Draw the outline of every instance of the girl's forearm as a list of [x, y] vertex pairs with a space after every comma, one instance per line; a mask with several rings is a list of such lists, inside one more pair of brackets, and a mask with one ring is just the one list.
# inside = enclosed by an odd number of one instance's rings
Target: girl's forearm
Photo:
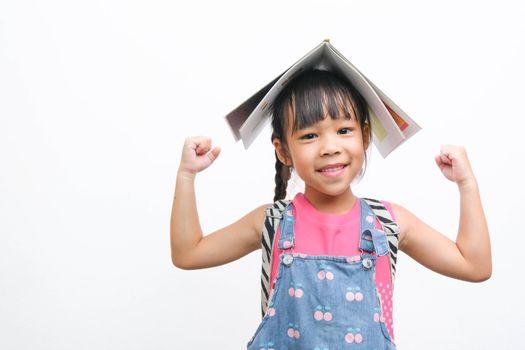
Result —
[[457, 185], [460, 193], [460, 219], [457, 239], [456, 244], [469, 266], [473, 280], [483, 281], [489, 278], [492, 272], [491, 249], [488, 228], [481, 201], [478, 185], [476, 180], [473, 178]]
[[170, 229], [171, 254], [173, 265], [180, 267], [184, 267], [186, 259], [185, 255], [197, 246], [198, 242], [202, 239], [203, 235], [198, 216], [195, 194], [195, 186], [194, 186], [196, 174], [179, 171], [177, 175], [174, 199], [172, 209]]

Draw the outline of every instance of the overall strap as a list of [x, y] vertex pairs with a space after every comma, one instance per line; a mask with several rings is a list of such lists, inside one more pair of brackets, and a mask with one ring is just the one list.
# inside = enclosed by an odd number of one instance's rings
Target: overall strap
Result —
[[279, 200], [274, 203], [272, 207], [266, 209], [265, 214], [265, 219], [263, 227], [261, 243], [262, 259], [261, 282], [261, 306], [262, 316], [264, 317], [267, 307], [270, 290], [271, 261], [273, 254], [273, 243], [276, 231], [278, 227], [285, 208], [289, 205], [290, 200]]
[[396, 270], [397, 255], [399, 242], [399, 234], [400, 230], [398, 225], [393, 219], [390, 213], [381, 201], [373, 199], [367, 198], [362, 198], [362, 201], [366, 203], [368, 207], [372, 210], [375, 216], [379, 221], [386, 236], [388, 243], [391, 277], [392, 281], [392, 285], [394, 285]]
[[284, 212], [281, 218], [280, 238], [278, 244], [280, 250], [286, 250], [295, 247], [294, 226], [294, 222], [295, 224], [293, 205], [290, 203], [284, 210]]
[[367, 203], [361, 199], [360, 204], [361, 215], [360, 213], [360, 242], [359, 247], [361, 251], [365, 251], [376, 254], [378, 256], [384, 256], [388, 254], [389, 248], [387, 238], [384, 232], [375, 228], [375, 223], [376, 217], [374, 213]]

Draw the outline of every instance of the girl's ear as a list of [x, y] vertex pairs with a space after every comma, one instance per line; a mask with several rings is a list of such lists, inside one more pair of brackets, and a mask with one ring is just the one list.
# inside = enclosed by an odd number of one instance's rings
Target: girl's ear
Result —
[[368, 123], [365, 123], [362, 129], [363, 143], [364, 149], [365, 151], [368, 149], [370, 141], [370, 133], [371, 131]]
[[279, 138], [274, 138], [272, 142], [273, 144], [278, 158], [281, 162], [282, 163], [287, 166], [292, 166], [291, 158], [288, 155], [285, 147]]

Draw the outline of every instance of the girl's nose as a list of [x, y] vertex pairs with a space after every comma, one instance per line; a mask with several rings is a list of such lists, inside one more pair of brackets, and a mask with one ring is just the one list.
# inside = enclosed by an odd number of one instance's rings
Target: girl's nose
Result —
[[320, 151], [321, 156], [326, 156], [330, 155], [339, 154], [340, 152], [340, 148], [338, 144], [337, 145], [337, 141], [330, 137], [327, 137], [323, 140]]

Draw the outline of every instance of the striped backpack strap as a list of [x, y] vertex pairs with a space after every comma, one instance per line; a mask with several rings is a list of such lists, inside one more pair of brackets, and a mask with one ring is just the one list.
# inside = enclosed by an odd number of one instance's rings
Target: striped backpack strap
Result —
[[382, 202], [374, 199], [366, 198], [362, 198], [368, 205], [372, 210], [378, 219], [383, 229], [386, 234], [389, 245], [389, 253], [392, 287], [394, 284], [396, 269], [397, 256], [399, 241], [399, 234], [400, 230], [398, 225], [392, 218], [391, 214], [387, 209]]
[[272, 207], [266, 209], [261, 242], [262, 259], [261, 282], [261, 306], [262, 316], [264, 317], [267, 307], [269, 297], [270, 289], [271, 260], [273, 252], [273, 243], [276, 231], [285, 208], [287, 207], [291, 200], [279, 200], [274, 203]]

